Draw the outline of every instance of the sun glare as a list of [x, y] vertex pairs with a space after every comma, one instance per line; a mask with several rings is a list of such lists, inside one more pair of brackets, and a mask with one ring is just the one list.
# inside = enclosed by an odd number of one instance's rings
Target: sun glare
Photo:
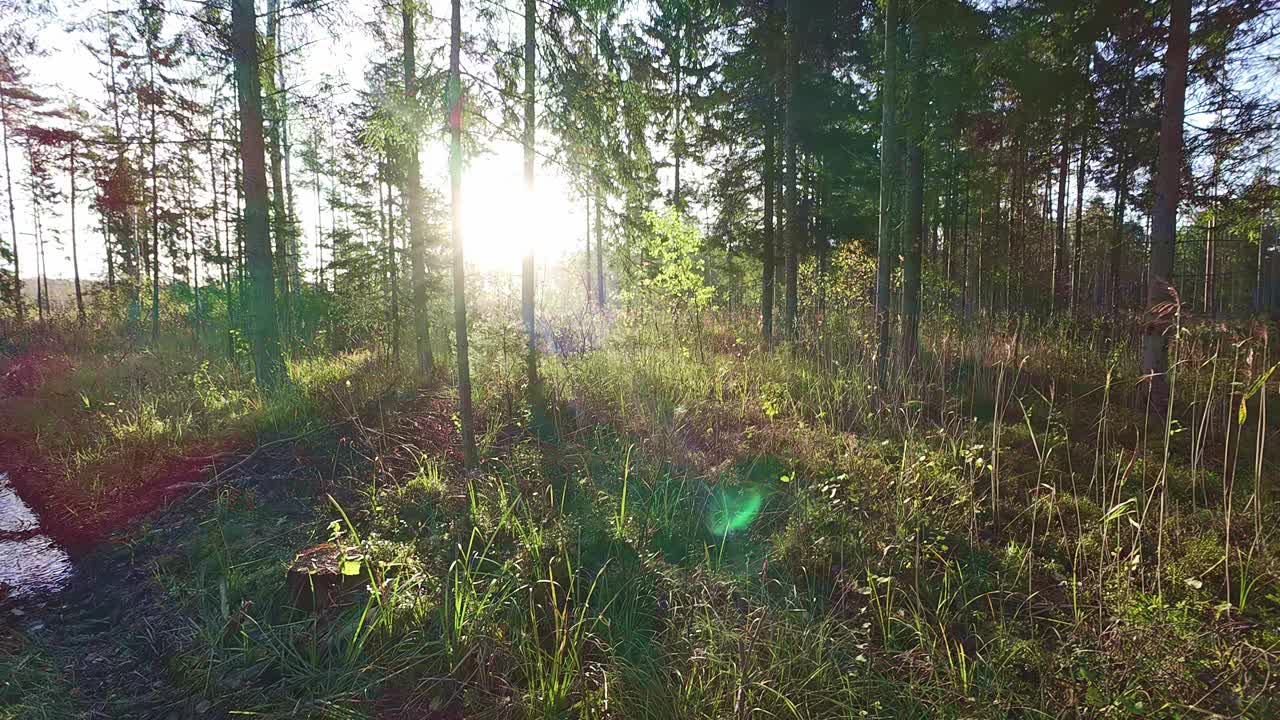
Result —
[[519, 274], [523, 257], [531, 248], [540, 263], [556, 261], [581, 245], [584, 222], [581, 207], [573, 208], [563, 177], [539, 166], [533, 194], [525, 188], [520, 154], [516, 151], [491, 154], [475, 159], [463, 175], [463, 231], [468, 264], [481, 271]]

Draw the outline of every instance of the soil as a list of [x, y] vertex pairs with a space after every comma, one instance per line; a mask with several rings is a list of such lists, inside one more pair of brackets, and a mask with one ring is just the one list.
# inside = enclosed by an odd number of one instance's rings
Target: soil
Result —
[[[52, 656], [63, 671], [82, 707], [81, 717], [94, 719], [135, 718], [165, 720], [226, 718], [229, 708], [220, 707], [216, 698], [204, 697], [203, 688], [187, 686], [173, 671], [171, 659], [193, 649], [198, 622], [174, 606], [156, 580], [154, 568], [182, 550], [199, 531], [199, 519], [211, 513], [216, 492], [200, 492], [147, 516], [144, 529], [145, 542], [119, 542], [129, 538], [118, 535], [112, 541], [81, 551], [72, 559], [76, 570], [61, 592], [0, 600], [0, 624], [11, 625]], [[283, 490], [291, 475], [314, 477], [313, 471], [298, 463], [294, 449], [284, 445], [249, 459], [226, 484], [246, 490], [253, 488], [260, 502], [293, 521], [305, 523], [312, 513], [310, 506]]]

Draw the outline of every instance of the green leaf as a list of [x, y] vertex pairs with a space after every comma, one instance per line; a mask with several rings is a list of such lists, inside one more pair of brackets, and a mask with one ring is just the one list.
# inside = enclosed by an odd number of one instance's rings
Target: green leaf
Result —
[[340, 571], [343, 576], [354, 576], [361, 574], [362, 565], [361, 560], [357, 558], [346, 559], [345, 557], [340, 563]]
[[1103, 523], [1111, 522], [1116, 520], [1132, 511], [1132, 506], [1136, 503], [1135, 499], [1130, 498], [1114, 506], [1106, 513], [1102, 519]]
[[1247, 417], [1247, 401], [1260, 391], [1276, 368], [1274, 364], [1258, 377], [1246, 393], [1242, 394], [1238, 415], [1238, 423], [1241, 427], [1245, 424]]

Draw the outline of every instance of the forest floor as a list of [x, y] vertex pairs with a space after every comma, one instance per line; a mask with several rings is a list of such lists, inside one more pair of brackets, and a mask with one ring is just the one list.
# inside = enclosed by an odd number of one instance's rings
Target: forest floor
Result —
[[[1186, 422], [1167, 452], [1137, 404], [1133, 371], [1081, 339], [984, 337], [930, 342], [933, 362], [913, 387], [874, 389], [850, 349], [759, 352], [725, 324], [688, 336], [655, 337], [650, 325], [637, 323], [592, 352], [544, 356], [542, 402], [526, 406], [519, 368], [480, 343], [475, 365], [482, 467], [464, 471], [448, 388], [419, 390], [368, 352], [293, 363], [289, 390], [260, 400], [234, 369], [178, 347], [135, 353], [43, 338], [0, 359], [3, 469], [76, 568], [61, 589], [12, 594], [0, 604], [0, 718], [144, 717], [507, 718], [1273, 717], [1280, 709], [1280, 557], [1275, 549], [1274, 468], [1264, 449], [1272, 429], [1257, 398], [1244, 398], [1252, 418], [1234, 436], [1230, 429], [1249, 367], [1224, 361], [1212, 377], [1187, 376]], [[314, 547], [332, 549], [337, 573], [297, 583], [297, 556]]]

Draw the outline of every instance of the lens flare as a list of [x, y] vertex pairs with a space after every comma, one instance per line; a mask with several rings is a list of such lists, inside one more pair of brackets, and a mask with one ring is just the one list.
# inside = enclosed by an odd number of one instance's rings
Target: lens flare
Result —
[[748, 527], [759, 513], [764, 501], [764, 495], [760, 490], [753, 488], [722, 488], [716, 490], [710, 498], [707, 517], [707, 530], [717, 536], [732, 534]]

